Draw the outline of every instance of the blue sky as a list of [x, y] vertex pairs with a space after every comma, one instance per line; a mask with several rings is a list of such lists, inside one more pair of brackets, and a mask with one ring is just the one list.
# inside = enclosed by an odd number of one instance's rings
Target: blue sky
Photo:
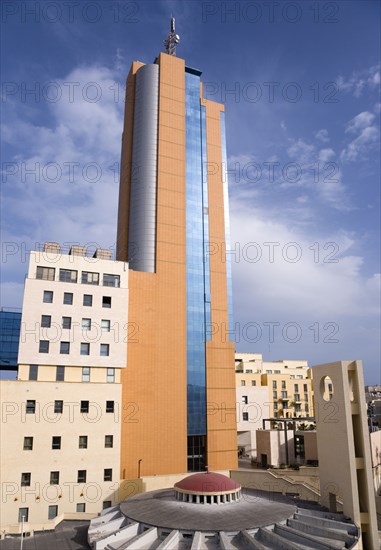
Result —
[[2, 2], [2, 263], [2, 306], [20, 307], [29, 251], [45, 240], [114, 246], [115, 239], [124, 82], [132, 59], [151, 63], [162, 47], [172, 11], [181, 40], [177, 53], [190, 65], [203, 71], [206, 97], [226, 104], [234, 299], [237, 350], [263, 353], [266, 359], [308, 359], [310, 365], [342, 359], [363, 359], [367, 383], [380, 383], [380, 259], [379, 255], [380, 201], [379, 130], [380, 104], [380, 4], [376, 1], [303, 2], [266, 2]]

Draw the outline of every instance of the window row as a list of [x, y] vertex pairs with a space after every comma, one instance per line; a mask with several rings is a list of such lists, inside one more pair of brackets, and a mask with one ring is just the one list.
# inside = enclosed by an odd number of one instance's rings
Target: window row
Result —
[[[39, 340], [39, 353], [49, 353], [50, 345], [50, 340]], [[70, 342], [66, 341], [60, 341], [60, 354], [66, 355], [70, 353]], [[110, 352], [110, 345], [105, 343], [101, 343], [99, 349], [99, 356], [109, 356]], [[80, 344], [80, 355], [90, 355], [90, 343], [84, 342]]]
[[[100, 325], [96, 322], [92, 322], [92, 318], [82, 318], [80, 327], [84, 330], [90, 331], [94, 325], [97, 329], [100, 328], [102, 332], [110, 332], [111, 326], [111, 321], [107, 319], [102, 319]], [[72, 329], [72, 317], [68, 316], [61, 316], [61, 323], [53, 323], [53, 326], [59, 326], [64, 329]], [[52, 315], [41, 315], [41, 328], [52, 328]], [[80, 324], [78, 323], [74, 323], [73, 327], [74, 326]]]
[[[23, 472], [21, 475], [21, 487], [31, 487], [31, 472]], [[58, 471], [50, 471], [50, 485], [59, 485], [60, 472]], [[87, 479], [87, 470], [77, 470], [77, 483], [86, 483]], [[112, 481], [112, 468], [105, 468], [103, 475], [103, 481]]]
[[[29, 451], [33, 451], [33, 440], [34, 440], [33, 436], [25, 436], [23, 442], [23, 450]], [[84, 435], [79, 436], [78, 443], [78, 449], [88, 449], [88, 436]], [[54, 450], [61, 449], [61, 436], [52, 436], [52, 449]], [[114, 438], [113, 440], [114, 435], [105, 435], [104, 446], [106, 448], [113, 448]]]
[[[246, 382], [245, 380], [241, 380], [241, 386], [246, 386]], [[252, 380], [251, 383], [252, 386], [256, 386], [257, 385], [255, 380]]]
[[[54, 281], [56, 280], [56, 269], [51, 267], [37, 266], [36, 279]], [[61, 268], [59, 271], [59, 281], [61, 282], [78, 283], [78, 271], [74, 270]], [[99, 285], [100, 279], [100, 272], [94, 272], [82, 271], [80, 275], [80, 280], [82, 284]], [[113, 274], [103, 274], [103, 286], [116, 287], [116, 288], [120, 287], [120, 276]]]
[[[29, 520], [29, 507], [23, 507], [18, 509], [18, 522], [20, 523], [25, 522], [26, 524]], [[58, 505], [48, 505], [48, 520], [54, 519], [58, 514]], [[76, 513], [82, 513], [86, 512], [86, 503], [76, 503]], [[103, 501], [103, 509], [111, 508], [112, 504], [112, 501]]]
[[[36, 414], [36, 400], [26, 400], [26, 414]], [[88, 413], [90, 408], [90, 401], [86, 400], [80, 400], [80, 413]], [[60, 415], [63, 411], [64, 402], [61, 400], [55, 400], [54, 403], [54, 412]], [[108, 413], [114, 413], [115, 409], [115, 402], [110, 400], [111, 401], [106, 401], [105, 412]]]
[[[54, 292], [50, 290], [43, 290], [43, 303], [53, 303], [54, 296]], [[63, 297], [63, 305], [73, 305], [74, 298], [74, 294], [70, 292], [64, 292]], [[84, 294], [83, 297], [82, 305], [88, 307], [92, 307], [93, 303], [93, 295], [89, 294]], [[111, 308], [111, 304], [112, 300], [110, 296], [102, 296], [102, 307], [107, 308]]]

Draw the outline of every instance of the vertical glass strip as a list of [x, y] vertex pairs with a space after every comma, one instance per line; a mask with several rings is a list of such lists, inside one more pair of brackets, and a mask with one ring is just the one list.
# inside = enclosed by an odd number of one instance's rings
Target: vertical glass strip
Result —
[[208, 186], [207, 163], [207, 152], [206, 129], [206, 107], [201, 105], [201, 128], [202, 150], [202, 177], [203, 199], [203, 228], [204, 250], [204, 267], [205, 317], [205, 330], [206, 340], [211, 340], [211, 305], [210, 272], [210, 265], [209, 232], [209, 220], [208, 197]]
[[220, 115], [221, 139], [222, 151], [222, 173], [223, 183], [224, 205], [225, 229], [226, 259], [227, 292], [228, 296], [228, 330], [230, 335], [234, 334], [233, 304], [232, 293], [232, 279], [231, 256], [230, 231], [229, 201], [228, 192], [227, 158], [226, 145], [225, 113], [221, 112]]

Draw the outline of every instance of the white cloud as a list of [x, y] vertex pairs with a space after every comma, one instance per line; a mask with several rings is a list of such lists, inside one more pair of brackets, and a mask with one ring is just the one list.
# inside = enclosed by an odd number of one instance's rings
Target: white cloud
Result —
[[342, 151], [340, 157], [344, 161], [354, 161], [366, 159], [369, 152], [374, 149], [374, 148], [379, 141], [379, 129], [374, 125], [375, 115], [369, 111], [365, 111], [360, 113], [348, 122], [346, 129], [346, 133], [358, 133], [358, 136], [347, 145]]
[[354, 71], [350, 77], [346, 79], [346, 78], [340, 75], [337, 79], [337, 84], [340, 91], [351, 93], [356, 97], [359, 97], [363, 94], [364, 90], [373, 90], [378, 88], [380, 83], [380, 65], [376, 66], [373, 66], [362, 71]]
[[324, 148], [319, 151], [319, 162], [324, 163], [325, 163], [331, 160], [335, 155], [335, 153], [333, 149], [329, 148]]
[[315, 138], [319, 140], [324, 143], [326, 143], [330, 141], [330, 140], [327, 129], [321, 129], [315, 134]]
[[348, 122], [346, 126], [346, 132], [352, 132], [350, 133], [356, 132], [362, 130], [367, 127], [372, 125], [375, 119], [375, 115], [369, 111], [365, 111], [360, 113]]

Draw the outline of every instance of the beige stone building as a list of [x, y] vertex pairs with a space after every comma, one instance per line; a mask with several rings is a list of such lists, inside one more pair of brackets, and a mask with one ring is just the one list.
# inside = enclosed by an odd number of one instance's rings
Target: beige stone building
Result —
[[97, 250], [93, 257], [88, 257], [83, 247], [72, 247], [67, 255], [63, 253], [57, 244], [47, 243], [42, 251], [32, 252], [25, 286], [19, 352], [18, 380], [0, 382], [1, 396], [1, 487], [2, 491], [1, 532], [19, 532], [22, 517], [27, 531], [51, 528], [64, 518], [79, 518], [94, 517], [101, 509], [119, 501], [120, 460], [121, 392], [120, 374], [126, 363], [127, 337], [128, 271], [125, 263], [112, 261], [109, 251]]

